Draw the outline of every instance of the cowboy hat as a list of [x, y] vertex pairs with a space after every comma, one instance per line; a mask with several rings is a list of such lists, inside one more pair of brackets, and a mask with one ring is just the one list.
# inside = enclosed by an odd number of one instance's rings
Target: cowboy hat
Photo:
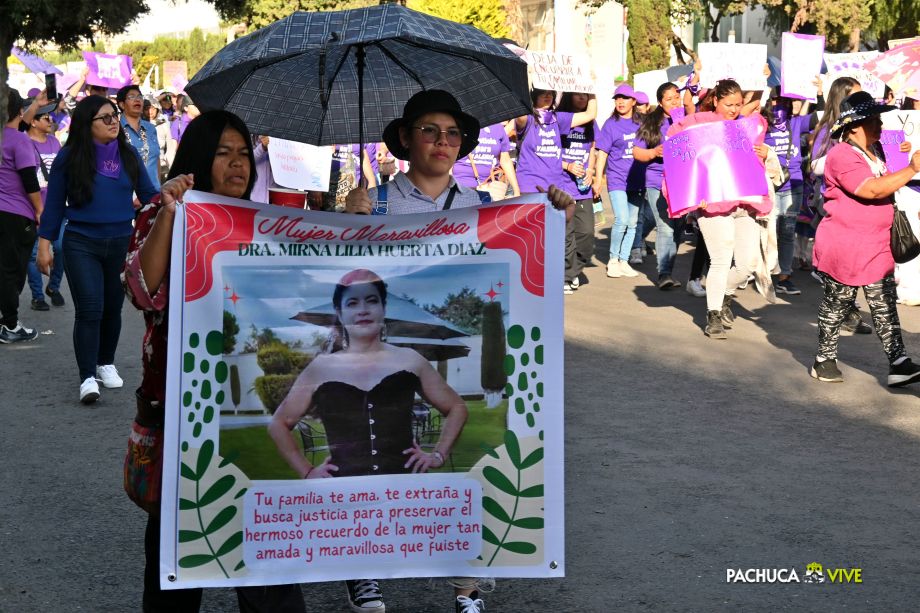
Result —
[[382, 137], [390, 152], [397, 158], [404, 160], [409, 160], [409, 151], [401, 142], [399, 133], [400, 128], [410, 126], [413, 121], [428, 113], [437, 112], [447, 113], [455, 118], [464, 135], [458, 154], [458, 159], [467, 156], [477, 146], [480, 127], [479, 121], [473, 116], [463, 113], [457, 100], [448, 92], [441, 90], [424, 90], [412, 96], [404, 106], [403, 116], [390, 122], [384, 130]]
[[845, 129], [853, 127], [860, 122], [883, 113], [896, 109], [896, 107], [876, 102], [868, 92], [860, 91], [850, 95], [841, 102], [840, 107], [841, 114], [831, 129], [831, 136], [838, 139]]

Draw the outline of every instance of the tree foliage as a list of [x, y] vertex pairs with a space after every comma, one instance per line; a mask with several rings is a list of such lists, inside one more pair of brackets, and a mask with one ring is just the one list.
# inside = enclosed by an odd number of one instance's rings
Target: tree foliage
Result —
[[247, 31], [252, 31], [266, 26], [287, 16], [296, 11], [328, 11], [349, 9], [377, 5], [377, 0], [214, 0], [213, 4], [222, 18], [230, 21], [242, 23], [246, 26]]
[[880, 49], [885, 50], [889, 49], [888, 40], [912, 37], [920, 34], [920, 3], [916, 0], [876, 0], [871, 7], [871, 24], [868, 29], [877, 41]]
[[153, 65], [158, 64], [162, 67], [163, 61], [175, 61], [186, 60], [188, 67], [188, 77], [190, 78], [216, 53], [225, 45], [225, 37], [219, 34], [203, 34], [200, 29], [194, 28], [187, 38], [182, 39], [166, 36], [157, 37], [152, 42], [146, 41], [130, 41], [122, 44], [118, 49], [118, 53], [131, 56], [134, 68], [142, 80]]
[[485, 302], [475, 291], [468, 287], [464, 287], [456, 294], [450, 292], [441, 305], [426, 305], [423, 309], [434, 315], [451, 323], [471, 335], [479, 334], [482, 323], [482, 310]]
[[437, 17], [460, 23], [471, 25], [494, 37], [499, 38], [509, 37], [511, 33], [506, 9], [502, 0], [408, 0], [408, 8]]
[[502, 390], [507, 382], [507, 376], [504, 369], [504, 363], [507, 349], [501, 302], [492, 302], [483, 304], [481, 331], [482, 336], [481, 385], [484, 391], [495, 391]]
[[776, 34], [786, 31], [825, 35], [826, 39], [826, 49], [838, 51], [855, 50], [859, 44], [860, 32], [869, 27], [872, 22], [872, 8], [874, 3], [888, 1], [881, 0], [768, 0], [760, 3], [766, 10], [767, 16], [764, 24]]
[[230, 354], [235, 350], [237, 334], [241, 331], [236, 316], [229, 311], [224, 310], [223, 315], [223, 354]]
[[670, 64], [670, 49], [674, 36], [671, 24], [671, 0], [629, 0], [624, 3], [628, 10], [627, 19], [627, 26], [629, 33], [627, 52], [627, 64], [630, 74], [634, 74], [666, 67]]

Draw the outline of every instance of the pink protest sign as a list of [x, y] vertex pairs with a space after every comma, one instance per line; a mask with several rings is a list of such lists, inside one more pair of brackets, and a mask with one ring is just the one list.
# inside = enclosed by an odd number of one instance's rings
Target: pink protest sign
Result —
[[131, 83], [132, 60], [129, 56], [108, 54], [84, 51], [83, 56], [86, 62], [89, 72], [86, 78], [86, 83], [90, 85], [104, 86], [110, 88], [120, 88]]
[[673, 122], [678, 122], [685, 118], [686, 114], [687, 113], [683, 106], [673, 108], [669, 114]]
[[732, 121], [720, 121], [693, 125], [674, 135], [664, 143], [664, 175], [667, 188], [669, 215], [673, 217], [684, 215], [697, 208], [704, 202], [708, 204], [743, 201], [759, 201], [769, 193], [764, 168], [753, 149], [755, 145], [763, 142], [763, 134], [756, 116]]
[[825, 45], [825, 37], [812, 35], [786, 32], [782, 36], [782, 52], [783, 60], [781, 68], [781, 91], [783, 96], [793, 98], [816, 101], [817, 97], [817, 87], [814, 82], [821, 70]]
[[883, 130], [881, 135], [880, 144], [884, 152], [887, 168], [889, 172], [895, 172], [908, 166], [910, 153], [900, 151], [900, 146], [905, 140], [905, 134], [903, 130]]

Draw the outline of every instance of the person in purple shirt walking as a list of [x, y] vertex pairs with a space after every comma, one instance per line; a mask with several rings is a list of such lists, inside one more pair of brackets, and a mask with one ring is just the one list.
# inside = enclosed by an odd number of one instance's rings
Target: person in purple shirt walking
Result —
[[622, 84], [614, 91], [615, 109], [604, 125], [597, 142], [597, 154], [595, 178], [595, 191], [599, 191], [605, 179], [615, 218], [611, 233], [610, 253], [606, 273], [608, 277], [634, 277], [639, 274], [629, 266], [629, 258], [635, 235], [639, 213], [643, 200], [643, 191], [645, 184], [645, 164], [636, 161], [633, 156], [633, 145], [640, 126], [635, 117], [636, 94], [628, 84]]
[[[594, 175], [595, 157], [594, 140], [600, 131], [595, 121], [591, 121], [581, 126], [573, 127], [567, 135], [562, 136], [562, 157], [563, 179], [559, 186], [576, 201], [574, 215], [566, 223], [565, 266], [565, 280], [564, 293], [570, 294], [582, 284], [582, 269], [591, 262], [594, 250], [594, 218], [592, 186]], [[590, 95], [583, 93], [566, 92], [562, 96], [558, 109], [559, 113], [575, 113], [584, 112], [587, 108]]]
[[189, 123], [201, 113], [188, 95], [180, 95], [177, 100], [176, 118], [172, 119], [170, 130], [172, 138], [178, 145]]
[[[457, 160], [452, 169], [453, 176], [460, 185], [490, 192], [493, 202], [506, 197], [509, 186], [515, 196], [520, 196], [520, 191], [515, 168], [510, 156], [511, 145], [505, 127], [501, 122], [480, 129], [479, 143], [471, 153]], [[494, 178], [499, 170], [504, 174], [504, 180], [500, 181]], [[500, 186], [497, 190], [493, 184], [497, 181]], [[501, 187], [505, 188], [503, 193]]]

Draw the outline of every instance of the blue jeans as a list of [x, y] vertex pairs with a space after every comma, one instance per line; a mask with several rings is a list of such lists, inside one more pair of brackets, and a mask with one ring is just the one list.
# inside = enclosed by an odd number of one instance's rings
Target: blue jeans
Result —
[[636, 249], [641, 248], [645, 239], [655, 225], [655, 219], [651, 212], [651, 208], [648, 203], [645, 197], [643, 197], [640, 207], [632, 249]]
[[125, 295], [120, 278], [131, 236], [102, 239], [91, 238], [68, 230], [64, 234], [62, 242], [66, 275], [75, 309], [75, 320], [73, 332], [73, 343], [81, 381], [95, 376], [96, 366], [113, 364], [121, 328], [121, 313]]
[[802, 201], [803, 191], [802, 185], [794, 186], [788, 191], [780, 191], [775, 193], [774, 200], [774, 212], [776, 219], [776, 226], [778, 249], [778, 261], [781, 275], [791, 275], [794, 256], [795, 234], [795, 228]]
[[610, 255], [610, 261], [620, 260], [628, 261], [634, 240], [642, 197], [641, 192], [634, 191], [615, 190], [608, 191], [615, 219], [611, 230]]
[[[62, 250], [61, 240], [63, 236], [65, 226], [62, 224], [61, 231], [57, 240], [52, 243], [54, 259], [48, 284], [48, 289], [53, 292], [59, 290], [64, 273], [64, 260]], [[36, 240], [28, 267], [28, 281], [31, 291], [33, 300], [44, 300], [42, 275], [37, 266], [36, 261], [38, 246], [38, 240]]]
[[648, 203], [655, 220], [656, 234], [657, 270], [659, 277], [671, 276], [677, 253], [677, 244], [674, 236], [680, 236], [676, 233], [683, 225], [683, 218], [669, 219], [667, 209], [667, 203], [659, 188], [647, 188], [646, 195]]

